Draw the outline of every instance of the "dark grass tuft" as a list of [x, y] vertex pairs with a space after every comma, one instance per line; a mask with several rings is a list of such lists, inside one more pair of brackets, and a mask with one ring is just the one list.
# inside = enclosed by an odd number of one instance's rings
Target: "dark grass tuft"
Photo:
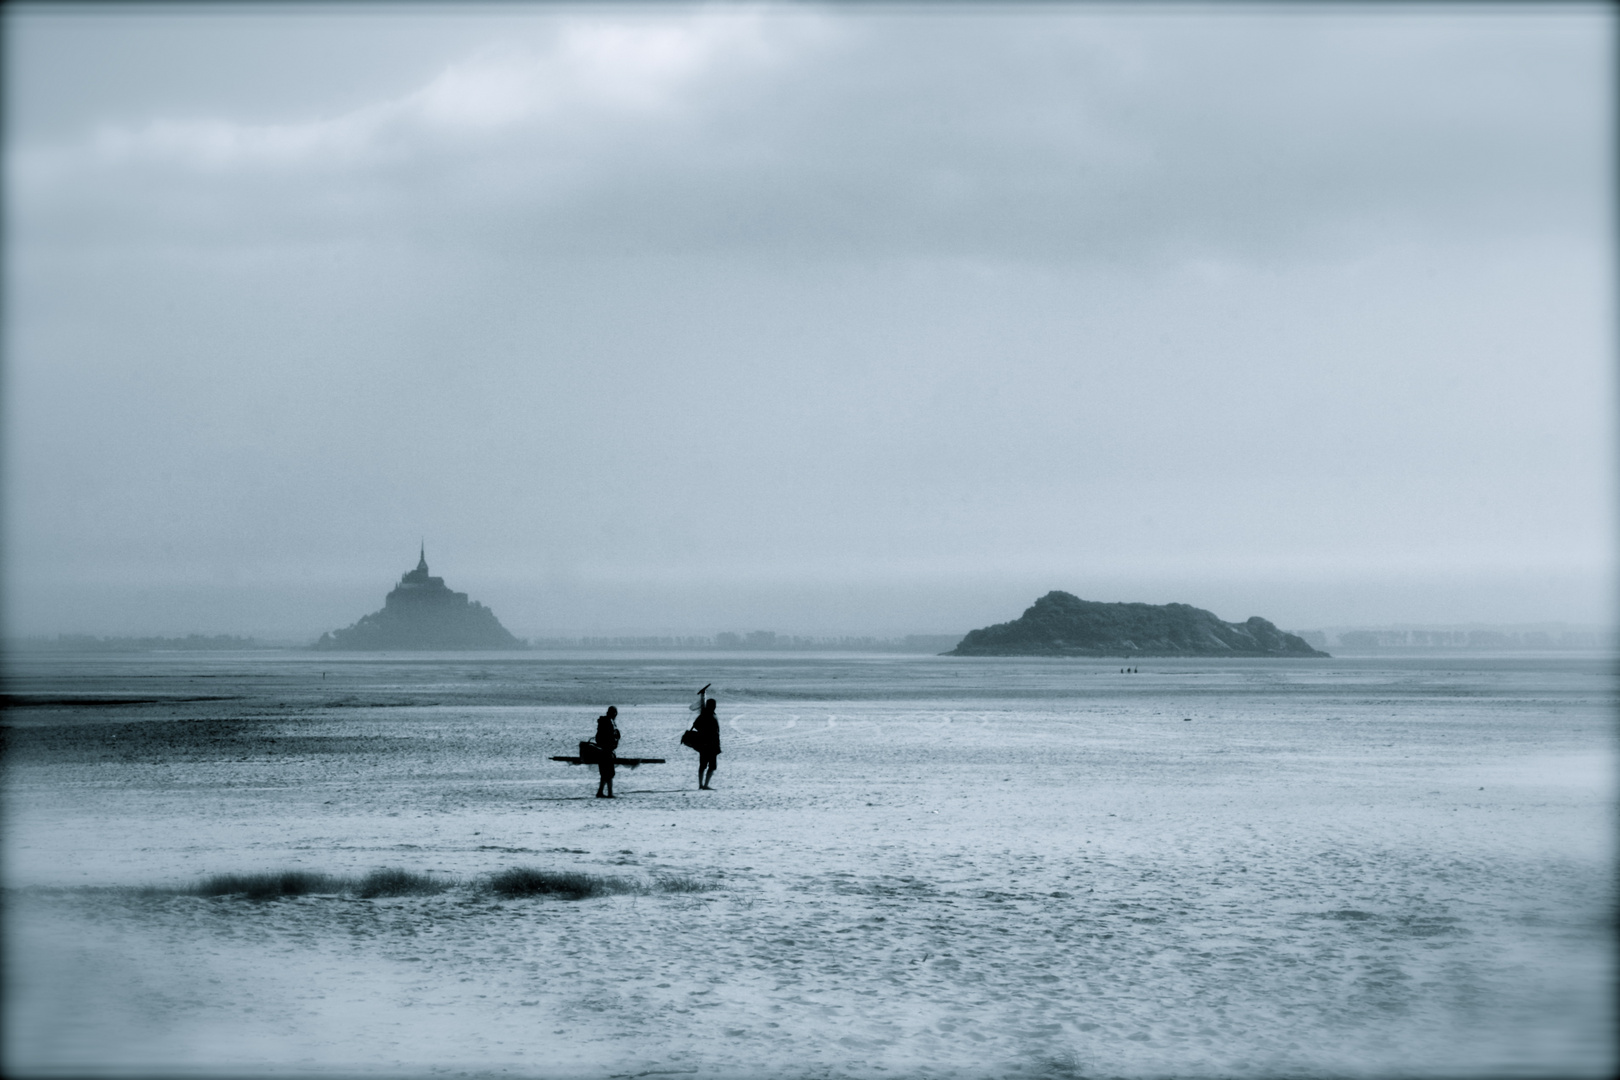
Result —
[[266, 899], [282, 897], [337, 893], [344, 891], [347, 883], [343, 878], [307, 871], [289, 870], [277, 872], [254, 874], [218, 874], [205, 879], [189, 891], [200, 896], [244, 895], [250, 899]]
[[454, 882], [404, 870], [400, 868], [383, 868], [372, 871], [348, 889], [361, 899], [415, 895], [435, 895], [451, 889]]
[[639, 893], [646, 890], [634, 882], [621, 878], [600, 876], [577, 872], [548, 871], [530, 867], [517, 867], [495, 873], [489, 880], [489, 887], [500, 896], [510, 898], [549, 895], [575, 900], [616, 894]]
[[142, 886], [123, 890], [142, 897], [185, 895], [208, 897], [241, 897], [254, 900], [321, 895], [345, 895], [362, 899], [441, 894], [461, 884], [486, 889], [503, 898], [550, 896], [562, 899], [575, 900], [623, 894], [643, 895], [651, 892], [690, 894], [710, 892], [720, 887], [717, 882], [685, 875], [659, 875], [649, 885], [633, 879], [571, 871], [553, 871], [530, 867], [515, 867], [492, 874], [483, 884], [393, 868], [375, 869], [361, 878], [299, 870], [246, 874], [215, 874], [185, 888]]
[[364, 899], [412, 895], [429, 895], [441, 893], [454, 886], [455, 882], [395, 868], [373, 870], [362, 879], [345, 876], [295, 870], [253, 874], [219, 874], [208, 877], [191, 887], [177, 890], [146, 887], [141, 890], [143, 896], [177, 892], [204, 897], [239, 896], [257, 900], [312, 895], [351, 895]]

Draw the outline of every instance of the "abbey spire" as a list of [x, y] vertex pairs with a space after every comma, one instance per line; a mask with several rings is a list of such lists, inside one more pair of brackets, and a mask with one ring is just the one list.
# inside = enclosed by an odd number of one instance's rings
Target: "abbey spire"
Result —
[[442, 577], [431, 576], [425, 557], [425, 537], [419, 547], [419, 560], [415, 568], [404, 573], [393, 590], [386, 595], [383, 609], [363, 617], [351, 627], [324, 634], [314, 647], [320, 649], [503, 649], [522, 648], [524, 644], [508, 632], [486, 606], [469, 600], [467, 594], [448, 589]]

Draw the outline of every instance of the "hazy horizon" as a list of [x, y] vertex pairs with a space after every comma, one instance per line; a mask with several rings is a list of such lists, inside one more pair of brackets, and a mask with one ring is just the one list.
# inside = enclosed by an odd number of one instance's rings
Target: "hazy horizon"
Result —
[[1012, 619], [1053, 588], [1097, 601], [1186, 602], [1233, 622], [1258, 614], [1287, 629], [1390, 624], [1615, 625], [1614, 17], [1606, 7], [1034, 7], [676, 6], [6, 8], [3, 626], [6, 636], [239, 634], [308, 639], [374, 612], [425, 541], [432, 570], [526, 637], [773, 631], [814, 637], [955, 633]]

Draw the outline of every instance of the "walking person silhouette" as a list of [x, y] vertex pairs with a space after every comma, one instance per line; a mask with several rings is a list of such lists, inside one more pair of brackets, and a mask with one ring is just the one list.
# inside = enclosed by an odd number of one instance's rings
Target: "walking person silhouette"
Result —
[[695, 736], [692, 744], [699, 754], [698, 775], [700, 790], [709, 790], [718, 756], [721, 751], [719, 726], [716, 711], [716, 701], [712, 698], [705, 698], [699, 714], [691, 726]]
[[613, 781], [615, 773], [615, 752], [620, 740], [620, 733], [615, 723], [617, 712], [616, 706], [609, 706], [604, 714], [597, 719], [597, 729], [594, 741], [598, 749], [599, 784], [596, 798], [613, 798]]

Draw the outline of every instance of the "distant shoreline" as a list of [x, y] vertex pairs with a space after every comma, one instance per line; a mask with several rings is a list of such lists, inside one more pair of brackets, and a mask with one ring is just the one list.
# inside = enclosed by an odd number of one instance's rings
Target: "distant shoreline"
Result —
[[[640, 638], [565, 638], [532, 640], [521, 648], [501, 649], [358, 650], [322, 653], [306, 641], [272, 640], [225, 636], [188, 638], [108, 637], [74, 635], [57, 638], [11, 638], [0, 647], [11, 655], [134, 655], [240, 653], [271, 653], [361, 657], [372, 655], [498, 655], [516, 658], [544, 654], [645, 654], [737, 656], [804, 656], [832, 653], [848, 653], [878, 656], [943, 656], [950, 647], [924, 647], [890, 639], [835, 639], [800, 645], [777, 644], [765, 647], [714, 644], [713, 639], [687, 639], [681, 642]], [[1537, 643], [1488, 641], [1454, 645], [1416, 644], [1334, 645], [1334, 659], [1577, 655], [1620, 655], [1620, 642], [1596, 634], [1571, 640]], [[1184, 654], [1119, 653], [1094, 655], [1038, 655], [971, 657], [990, 660], [1208, 660], [1265, 658], [1245, 655], [1191, 656]], [[1283, 657], [1287, 659], [1317, 660], [1321, 657]]]
[[[961, 635], [908, 635], [896, 638], [849, 636], [817, 638], [780, 635], [740, 635], [723, 633], [711, 636], [590, 636], [529, 639], [512, 648], [337, 650], [356, 653], [451, 652], [520, 654], [559, 651], [636, 651], [730, 653], [806, 653], [836, 651], [893, 654], [935, 654], [947, 651], [961, 639]], [[37, 636], [6, 639], [4, 649], [21, 653], [205, 652], [242, 651], [317, 652], [312, 640], [267, 640], [247, 636], [195, 634], [179, 637], [66, 634], [53, 637]]]

